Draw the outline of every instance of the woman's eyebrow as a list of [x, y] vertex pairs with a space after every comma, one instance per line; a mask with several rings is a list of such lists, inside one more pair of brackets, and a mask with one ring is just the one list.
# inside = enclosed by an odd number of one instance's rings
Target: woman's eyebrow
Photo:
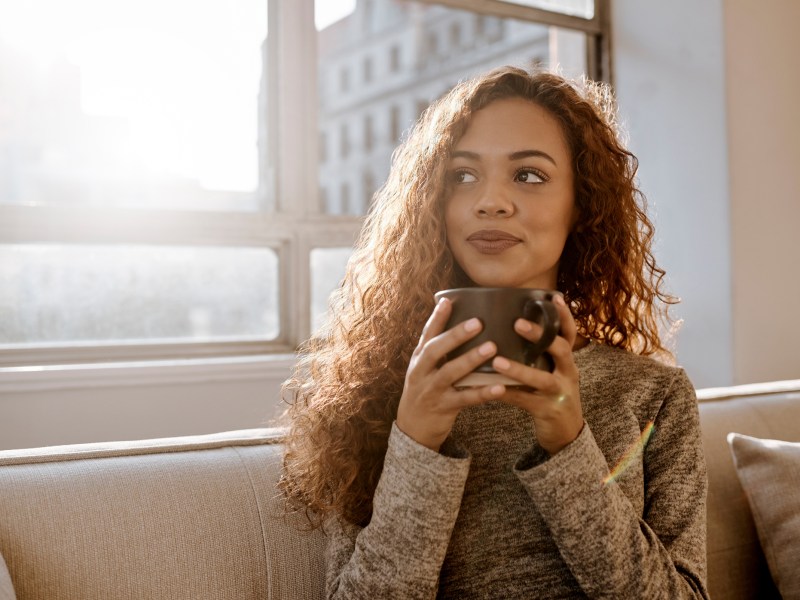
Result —
[[[508, 158], [513, 161], [519, 160], [532, 157], [540, 157], [550, 161], [553, 165], [558, 166], [554, 158], [544, 151], [531, 149], [527, 149], [514, 152], [508, 155]], [[457, 150], [452, 152], [451, 158], [462, 158], [476, 161], [480, 161], [481, 157], [478, 153], [466, 150]]]
[[523, 150], [512, 153], [508, 156], [510, 160], [519, 160], [524, 158], [535, 157], [540, 157], [550, 161], [553, 165], [557, 166], [555, 159], [547, 153], [543, 151], [539, 150], [529, 149], [531, 150]]

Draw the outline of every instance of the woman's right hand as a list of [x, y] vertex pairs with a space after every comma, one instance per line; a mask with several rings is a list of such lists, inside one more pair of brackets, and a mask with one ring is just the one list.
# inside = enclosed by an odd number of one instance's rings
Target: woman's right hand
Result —
[[462, 408], [483, 403], [501, 397], [505, 392], [505, 386], [500, 384], [473, 388], [455, 389], [453, 384], [495, 355], [498, 350], [493, 342], [487, 342], [452, 360], [445, 362], [446, 354], [480, 333], [483, 324], [477, 319], [470, 319], [445, 331], [445, 327], [452, 309], [450, 301], [445, 298], [439, 301], [424, 328], [418, 344], [411, 357], [397, 414], [397, 426], [404, 433], [419, 443], [437, 452], [450, 432], [457, 416]]

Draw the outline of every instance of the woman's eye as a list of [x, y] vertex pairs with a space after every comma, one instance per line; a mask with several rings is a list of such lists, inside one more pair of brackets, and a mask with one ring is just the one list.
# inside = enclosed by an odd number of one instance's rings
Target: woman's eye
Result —
[[515, 178], [518, 181], [524, 183], [542, 183], [546, 181], [545, 176], [541, 174], [536, 171], [528, 169], [522, 169], [517, 172]]
[[454, 171], [452, 178], [453, 182], [457, 184], [472, 183], [476, 182], [477, 178], [471, 173], [467, 171]]

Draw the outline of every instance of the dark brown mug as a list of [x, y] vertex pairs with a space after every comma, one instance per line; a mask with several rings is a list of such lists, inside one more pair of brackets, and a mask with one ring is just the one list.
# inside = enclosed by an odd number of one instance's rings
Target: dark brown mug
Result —
[[[544, 370], [552, 372], [554, 368], [553, 358], [546, 351], [560, 330], [560, 322], [557, 310], [552, 301], [557, 292], [551, 290], [524, 288], [499, 288], [473, 287], [439, 291], [435, 295], [436, 303], [442, 298], [448, 298], [452, 304], [452, 311], [446, 327], [448, 329], [473, 317], [480, 319], [484, 327], [479, 334], [448, 354], [447, 359], [451, 360], [488, 341], [494, 342], [498, 347], [497, 355]], [[520, 383], [493, 370], [491, 358], [464, 378], [455, 383], [455, 387], [470, 387], [500, 383], [518, 387]], [[539, 324], [544, 330], [540, 339], [534, 343], [525, 339], [514, 331], [514, 322], [520, 317]]]

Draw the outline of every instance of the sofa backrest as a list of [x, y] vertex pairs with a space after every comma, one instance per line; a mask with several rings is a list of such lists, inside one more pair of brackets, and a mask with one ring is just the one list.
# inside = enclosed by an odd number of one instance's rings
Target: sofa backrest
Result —
[[747, 499], [738, 479], [726, 437], [731, 431], [760, 438], [800, 442], [800, 381], [787, 381], [700, 390], [698, 396], [705, 451], [709, 474], [708, 517], [708, 580], [710, 596], [713, 600], [776, 599], [781, 598], [772, 581], [757, 535]]
[[[89, 600], [169, 598], [174, 600], [267, 598], [271, 600], [313, 600], [323, 597], [323, 534], [301, 532], [302, 524], [284, 516], [284, 507], [275, 487], [281, 469], [281, 430], [260, 429], [203, 436], [0, 452], [0, 556], [5, 558], [19, 600]], [[713, 600], [780, 599], [769, 574], [746, 498], [737, 478], [726, 439], [729, 432], [800, 442], [800, 381], [699, 390], [701, 424], [709, 472], [708, 539], [709, 589]]]
[[0, 452], [0, 553], [5, 559], [19, 600], [108, 600], [117, 598], [195, 600], [202, 598], [298, 600], [323, 597], [322, 534], [304, 534], [286, 517], [275, 487], [281, 464], [280, 430], [261, 429], [187, 438], [84, 445]]

